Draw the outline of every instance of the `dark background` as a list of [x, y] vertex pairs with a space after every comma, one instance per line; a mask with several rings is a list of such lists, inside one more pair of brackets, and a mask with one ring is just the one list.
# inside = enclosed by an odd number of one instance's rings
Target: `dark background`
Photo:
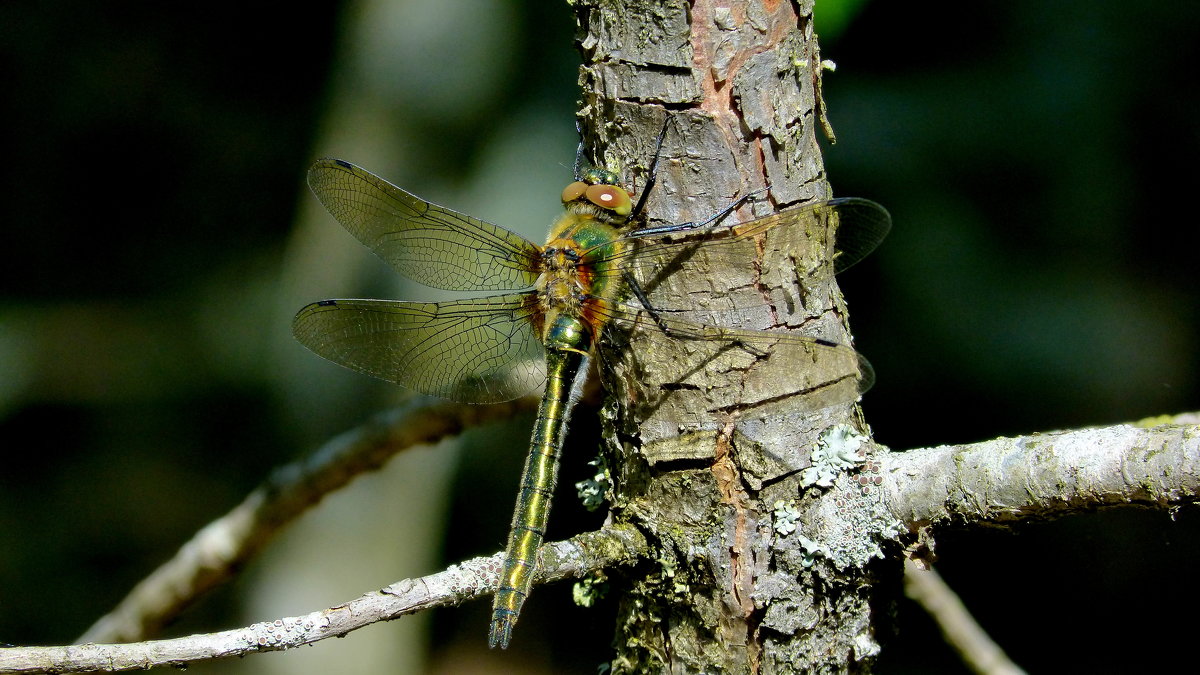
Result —
[[[290, 341], [288, 319], [302, 304], [324, 296], [398, 294], [380, 266], [346, 251], [358, 246], [327, 215], [298, 226], [314, 206], [301, 181], [312, 158], [328, 153], [361, 163], [424, 196], [540, 238], [573, 160], [576, 56], [566, 7], [532, 2], [403, 4], [384, 12], [355, 5], [280, 15], [278, 7], [10, 0], [0, 6], [0, 132], [8, 158], [0, 168], [0, 644], [69, 643], [206, 522], [230, 509], [276, 466], [396, 402], [399, 393], [322, 363]], [[843, 280], [859, 348], [875, 363], [879, 382], [863, 403], [879, 441], [899, 449], [1125, 421], [1199, 408], [1196, 255], [1200, 240], [1190, 205], [1198, 176], [1200, 7], [1189, 3], [1023, 2], [906, 4], [882, 2], [816, 4], [823, 54], [839, 67], [825, 78], [827, 103], [840, 141], [825, 156], [835, 193], [873, 198], [890, 208], [896, 225], [885, 246]], [[939, 569], [1010, 656], [1032, 672], [1155, 672], [1183, 664], [1193, 632], [1200, 513], [1193, 507], [1176, 512], [1114, 511], [1003, 531], [948, 534], [938, 539]], [[353, 514], [322, 531], [316, 514], [284, 545], [335, 548], [349, 562], [376, 548], [420, 549], [430, 558], [412, 569], [380, 565], [311, 603], [301, 592], [342, 570], [338, 565], [282, 585], [297, 615], [501, 546], [531, 420], [469, 434], [461, 449], [421, 455], [417, 464], [369, 479], [382, 494], [408, 496], [426, 482], [445, 484], [420, 506], [340, 506]], [[579, 610], [560, 584], [538, 590], [507, 654], [484, 652], [487, 602], [365, 630], [389, 637], [412, 621], [432, 646], [430, 663], [393, 666], [441, 672], [591, 672], [610, 652], [612, 606]], [[899, 637], [886, 648], [879, 672], [965, 672], [920, 611], [906, 601], [899, 606]], [[243, 598], [275, 574], [270, 551], [244, 578], [201, 602], [171, 633], [217, 630], [277, 615]], [[569, 485], [588, 476], [595, 416], [577, 414], [550, 535], [560, 539], [597, 523], [575, 505]], [[439, 515], [429, 541], [398, 534], [417, 513]], [[240, 660], [232, 666], [262, 673], [279, 655]], [[355, 654], [359, 633], [338, 644]], [[299, 650], [307, 660], [334, 646]], [[365, 525], [379, 511], [388, 525]]]

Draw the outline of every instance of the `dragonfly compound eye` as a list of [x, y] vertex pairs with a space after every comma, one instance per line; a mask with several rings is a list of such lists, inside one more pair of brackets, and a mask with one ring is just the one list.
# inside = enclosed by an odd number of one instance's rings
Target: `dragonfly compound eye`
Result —
[[583, 196], [588, 187], [584, 182], [577, 181], [570, 184], [563, 190], [561, 199], [564, 204], [568, 204], [578, 199]]
[[586, 188], [587, 199], [594, 204], [623, 216], [629, 215], [632, 209], [632, 203], [629, 193], [622, 188], [612, 185], [593, 185]]

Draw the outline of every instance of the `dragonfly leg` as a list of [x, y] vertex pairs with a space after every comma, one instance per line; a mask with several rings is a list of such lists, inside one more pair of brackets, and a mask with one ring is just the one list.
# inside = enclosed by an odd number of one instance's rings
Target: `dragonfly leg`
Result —
[[658, 311], [653, 306], [638, 282], [628, 270], [623, 270], [622, 275], [628, 288], [633, 294], [654, 323], [665, 335], [672, 336], [672, 332], [670, 328], [663, 319]]
[[740, 207], [768, 191], [771, 186], [767, 186], [751, 192], [747, 193], [705, 220], [697, 222], [693, 221], [670, 225], [636, 230], [628, 234], [633, 237], [644, 237], [683, 232], [698, 229], [704, 229], [714, 227]]
[[642, 213], [648, 197], [656, 183], [657, 177], [657, 168], [667, 128], [673, 118], [668, 114], [660, 131], [657, 137], [655, 151], [649, 169], [647, 182], [638, 201], [632, 211], [627, 222], [634, 222]]
[[[655, 308], [638, 282], [629, 271], [625, 270], [622, 274], [628, 289], [637, 299], [647, 314], [664, 335], [677, 339], [702, 338], [712, 338], [712, 335], [697, 334], [679, 330], [670, 325], [662, 316], [661, 311]], [[735, 344], [755, 356], [764, 357], [770, 354], [753, 345], [733, 338], [729, 344]], [[830, 346], [838, 346], [834, 343], [815, 339], [816, 342]]]

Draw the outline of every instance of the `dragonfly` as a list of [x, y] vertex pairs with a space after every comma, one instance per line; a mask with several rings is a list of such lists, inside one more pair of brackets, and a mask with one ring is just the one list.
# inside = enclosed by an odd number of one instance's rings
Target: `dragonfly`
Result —
[[403, 276], [430, 287], [455, 291], [491, 291], [491, 295], [432, 303], [373, 299], [325, 299], [302, 308], [293, 320], [293, 335], [311, 351], [339, 365], [429, 395], [472, 404], [502, 402], [540, 391], [542, 395], [523, 472], [489, 628], [489, 646], [507, 647], [537, 568], [570, 410], [579, 396], [598, 337], [608, 326], [650, 326], [673, 339], [713, 341], [754, 350], [795, 350], [813, 375], [806, 395], [818, 407], [855, 400], [874, 381], [870, 364], [852, 348], [818, 338], [784, 331], [762, 331], [688, 321], [649, 302], [645, 288], [669, 268], [686, 266], [697, 250], [745, 265], [760, 238], [776, 231], [836, 226], [839, 245], [829, 272], [840, 272], [871, 252], [891, 227], [888, 212], [869, 199], [841, 198], [809, 204], [736, 225], [722, 224], [741, 200], [706, 221], [636, 229], [654, 180], [659, 151], [651, 164], [647, 184], [637, 204], [613, 171], [586, 166], [579, 152], [574, 179], [560, 195], [565, 210], [552, 226], [545, 246], [538, 245], [507, 229], [426, 201], [353, 164], [339, 159], [319, 159], [308, 171], [308, 183], [318, 199], [345, 229]]

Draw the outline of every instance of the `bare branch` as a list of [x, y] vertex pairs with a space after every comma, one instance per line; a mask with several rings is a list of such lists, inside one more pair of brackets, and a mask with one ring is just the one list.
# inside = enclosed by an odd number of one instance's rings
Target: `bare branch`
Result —
[[[287, 617], [228, 631], [128, 644], [88, 644], [69, 646], [0, 648], [0, 673], [118, 671], [166, 665], [179, 666], [191, 662], [288, 649], [332, 637], [340, 637], [369, 624], [389, 620], [433, 607], [454, 605], [494, 592], [504, 554], [498, 553], [492, 556], [475, 558], [438, 573], [416, 579], [403, 580], [340, 605], [301, 616]], [[611, 527], [541, 547], [542, 562], [536, 583], [580, 576], [615, 565], [633, 562], [647, 554], [645, 538], [633, 527]]]
[[1035, 518], [1044, 519], [1104, 506], [1133, 505], [1168, 507], [1194, 502], [1200, 492], [1200, 428], [1194, 415], [1176, 417], [1168, 424], [1147, 428], [1124, 425], [996, 439], [969, 445], [918, 449], [882, 456], [886, 500], [892, 513], [914, 531], [937, 525], [982, 522], [1005, 523]]
[[921, 569], [915, 561], [908, 559], [905, 563], [905, 588], [907, 596], [919, 604], [937, 623], [947, 643], [953, 647], [973, 671], [982, 675], [1023, 675], [1024, 671], [1009, 659], [1001, 647], [994, 642], [974, 619], [953, 590], [947, 585], [934, 569]]
[[364, 425], [339, 435], [310, 455], [278, 468], [236, 508], [203, 528], [168, 561], [141, 582], [110, 612], [101, 618], [82, 635], [79, 642], [130, 642], [154, 633], [200, 595], [228, 579], [283, 526], [358, 475], [380, 468], [392, 455], [411, 447], [429, 444], [460, 433], [463, 429], [507, 418], [533, 408], [532, 399], [487, 406], [473, 406], [417, 397], [403, 407], [378, 415]]

